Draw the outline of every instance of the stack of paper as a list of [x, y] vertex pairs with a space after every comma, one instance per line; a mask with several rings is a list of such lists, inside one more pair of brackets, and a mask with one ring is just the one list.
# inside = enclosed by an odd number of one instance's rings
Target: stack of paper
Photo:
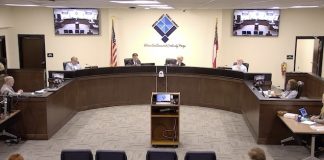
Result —
[[296, 119], [296, 117], [299, 115], [291, 113], [287, 113], [285, 114], [284, 115], [285, 118]]

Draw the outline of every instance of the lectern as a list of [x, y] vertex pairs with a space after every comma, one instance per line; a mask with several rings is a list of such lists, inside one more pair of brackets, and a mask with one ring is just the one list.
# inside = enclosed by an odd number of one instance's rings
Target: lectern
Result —
[[172, 146], [177, 147], [179, 144], [179, 125], [180, 93], [158, 92], [154, 92], [152, 93], [151, 102], [151, 144], [153, 147], [164, 146]]

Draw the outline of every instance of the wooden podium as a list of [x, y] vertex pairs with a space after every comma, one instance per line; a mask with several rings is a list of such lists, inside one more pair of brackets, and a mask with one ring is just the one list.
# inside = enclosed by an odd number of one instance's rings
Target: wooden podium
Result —
[[152, 93], [151, 102], [151, 144], [153, 147], [162, 146], [172, 146], [177, 147], [179, 144], [179, 121], [180, 93], [155, 92]]

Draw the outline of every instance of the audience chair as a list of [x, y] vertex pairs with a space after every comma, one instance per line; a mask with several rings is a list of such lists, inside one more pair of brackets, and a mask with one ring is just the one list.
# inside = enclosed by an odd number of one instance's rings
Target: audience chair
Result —
[[146, 155], [146, 160], [178, 160], [178, 159], [177, 155], [175, 151], [148, 151]]
[[61, 155], [61, 160], [93, 160], [93, 156], [91, 150], [85, 149], [78, 149], [74, 150], [62, 150]]
[[123, 151], [119, 151], [103, 150], [98, 150], [97, 152], [96, 150], [95, 160], [127, 160], [127, 157], [125, 152]]
[[216, 160], [216, 156], [215, 152], [209, 151], [195, 151], [197, 152], [190, 151], [192, 152], [187, 152], [185, 156], [185, 160]]
[[124, 64], [125, 66], [130, 65], [130, 63], [132, 60], [132, 58], [125, 58], [124, 60]]
[[296, 97], [296, 98], [300, 98], [303, 90], [304, 84], [304, 82], [300, 81], [298, 81], [297, 84], [298, 85], [297, 88], [298, 93]]

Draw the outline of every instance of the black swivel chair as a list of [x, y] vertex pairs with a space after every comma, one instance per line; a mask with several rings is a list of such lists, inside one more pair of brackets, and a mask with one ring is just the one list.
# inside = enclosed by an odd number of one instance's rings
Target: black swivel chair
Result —
[[298, 93], [296, 97], [296, 98], [300, 98], [303, 90], [304, 84], [304, 82], [300, 81], [298, 81], [297, 84], [298, 85], [297, 88]]
[[126, 66], [132, 64], [130, 63], [132, 60], [132, 58], [125, 58], [124, 61], [124, 65]]
[[100, 150], [96, 151], [96, 153], [95, 160], [127, 160], [127, 157], [125, 152], [123, 151], [119, 151], [103, 150]]
[[[249, 69], [249, 63], [241, 63], [247, 68], [247, 73]], [[234, 62], [233, 65], [236, 65], [237, 63], [238, 62]]]
[[75, 150], [62, 150], [61, 155], [61, 160], [93, 160], [93, 156], [91, 150], [85, 149], [79, 149]]
[[215, 152], [209, 151], [211, 152], [201, 151], [198, 151], [194, 152], [187, 152], [185, 156], [185, 160], [216, 160], [216, 156]]
[[66, 70], [66, 67], [67, 63], [70, 63], [68, 62], [63, 62], [63, 70]]
[[171, 58], [167, 58], [165, 62], [166, 67], [167, 66], [171, 66], [176, 65], [177, 61], [176, 59]]
[[178, 160], [178, 159], [177, 155], [175, 151], [148, 151], [146, 155], [146, 160]]

